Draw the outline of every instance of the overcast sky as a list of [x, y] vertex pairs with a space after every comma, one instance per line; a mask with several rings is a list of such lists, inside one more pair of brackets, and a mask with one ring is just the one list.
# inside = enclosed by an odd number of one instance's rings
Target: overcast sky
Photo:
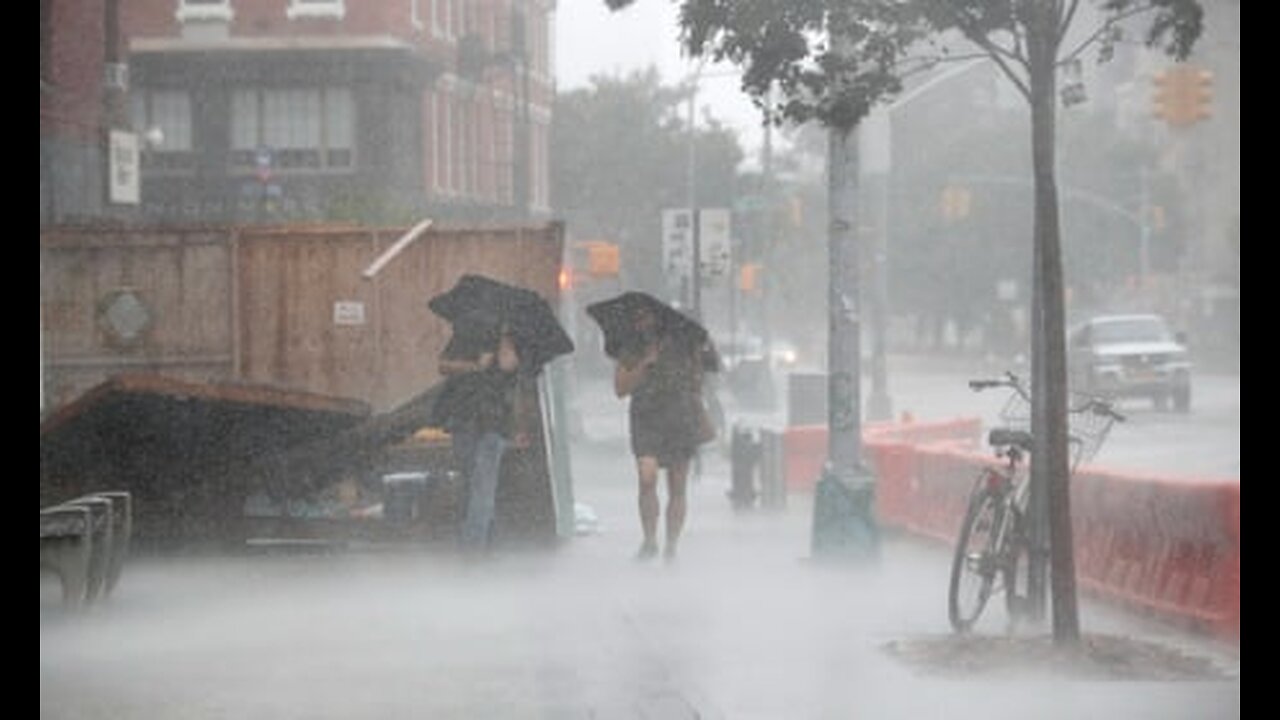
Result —
[[[558, 87], [564, 91], [588, 86], [593, 75], [617, 76], [656, 65], [665, 84], [675, 84], [692, 72], [697, 63], [682, 57], [678, 39], [678, 6], [671, 0], [637, 0], [631, 7], [614, 12], [608, 10], [603, 0], [560, 0], [556, 7], [556, 65]], [[759, 113], [740, 89], [740, 80], [733, 65], [707, 65], [704, 69], [697, 102], [699, 123], [704, 115], [703, 108], [723, 123], [739, 132], [740, 142], [749, 156], [748, 164], [757, 166], [762, 134]]]

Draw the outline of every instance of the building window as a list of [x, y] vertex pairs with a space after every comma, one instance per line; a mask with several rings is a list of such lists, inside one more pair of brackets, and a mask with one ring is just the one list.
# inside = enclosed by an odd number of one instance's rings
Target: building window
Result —
[[465, 192], [464, 179], [463, 173], [465, 160], [464, 140], [466, 132], [466, 125], [463, 117], [464, 109], [461, 103], [451, 100], [449, 109], [450, 121], [450, 130], [452, 150], [449, 186], [456, 193], [461, 194]]
[[178, 0], [178, 7], [175, 15], [180, 23], [192, 20], [219, 20], [230, 21], [235, 16], [230, 4], [230, 0]]
[[452, 190], [451, 173], [452, 145], [451, 128], [452, 130], [449, 95], [445, 94], [436, 94], [436, 134], [435, 151], [437, 160], [436, 171], [436, 188], [443, 194], [447, 194]]
[[421, 0], [410, 0], [411, 18], [410, 16], [411, 26], [416, 30], [422, 30], [424, 26], [420, 9], [420, 4]]
[[451, 0], [432, 0], [433, 4], [432, 17], [432, 29], [435, 36], [448, 39], [453, 37], [452, 20], [452, 4]]
[[514, 170], [513, 157], [514, 142], [512, 116], [509, 109], [499, 109], [496, 113], [493, 138], [494, 150], [495, 177], [497, 192], [497, 200], [502, 203], [511, 203], [513, 199], [513, 187], [512, 183]]
[[290, 19], [301, 17], [327, 17], [340, 19], [345, 17], [345, 0], [289, 0], [289, 5], [286, 11], [286, 16]]
[[143, 136], [152, 135], [159, 141], [154, 145], [143, 147], [142, 166], [147, 171], [190, 171], [194, 166], [191, 101], [186, 91], [160, 90], [139, 90], [131, 95], [131, 110], [133, 125]]
[[232, 166], [238, 169], [250, 169], [267, 162], [273, 170], [290, 171], [347, 170], [354, 166], [354, 105], [351, 90], [347, 88], [329, 87], [323, 88], [265, 89], [242, 89], [234, 91], [232, 97]]

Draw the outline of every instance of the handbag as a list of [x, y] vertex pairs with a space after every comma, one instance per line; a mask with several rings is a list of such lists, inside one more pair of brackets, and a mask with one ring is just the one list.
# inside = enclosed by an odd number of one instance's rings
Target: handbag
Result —
[[698, 423], [697, 438], [698, 444], [702, 445], [717, 439], [718, 433], [707, 408], [705, 398], [699, 396], [696, 403]]

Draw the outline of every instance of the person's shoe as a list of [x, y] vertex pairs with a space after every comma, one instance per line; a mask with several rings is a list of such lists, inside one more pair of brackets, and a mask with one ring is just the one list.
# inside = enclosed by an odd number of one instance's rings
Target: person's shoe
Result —
[[654, 558], [658, 552], [658, 547], [655, 542], [645, 541], [640, 547], [635, 556], [636, 561], [645, 561]]
[[675, 545], [668, 544], [663, 551], [663, 560], [668, 563], [671, 563], [675, 561], [677, 557], [677, 549]]

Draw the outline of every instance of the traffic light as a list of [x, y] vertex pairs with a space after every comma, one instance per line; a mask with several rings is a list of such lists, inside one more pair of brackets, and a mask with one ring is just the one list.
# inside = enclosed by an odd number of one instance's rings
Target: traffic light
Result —
[[594, 277], [611, 276], [618, 276], [620, 267], [620, 254], [618, 245], [610, 243], [599, 242], [588, 245], [588, 272]]
[[967, 188], [956, 186], [948, 186], [943, 189], [941, 200], [941, 210], [943, 217], [947, 220], [957, 220], [965, 218], [969, 215], [971, 206], [971, 193]]
[[804, 227], [804, 213], [803, 202], [800, 196], [791, 196], [788, 201], [788, 217], [791, 227], [796, 228]]
[[1173, 127], [1185, 127], [1210, 117], [1212, 98], [1212, 73], [1186, 65], [1176, 65], [1154, 76], [1153, 114]]
[[1159, 232], [1163, 231], [1166, 226], [1166, 217], [1164, 207], [1160, 205], [1153, 205], [1148, 208], [1149, 213], [1148, 226], [1152, 231]]
[[1197, 70], [1190, 73], [1187, 80], [1188, 86], [1187, 91], [1190, 97], [1190, 122], [1208, 119], [1211, 115], [1212, 99], [1212, 83], [1213, 77], [1211, 71]]

